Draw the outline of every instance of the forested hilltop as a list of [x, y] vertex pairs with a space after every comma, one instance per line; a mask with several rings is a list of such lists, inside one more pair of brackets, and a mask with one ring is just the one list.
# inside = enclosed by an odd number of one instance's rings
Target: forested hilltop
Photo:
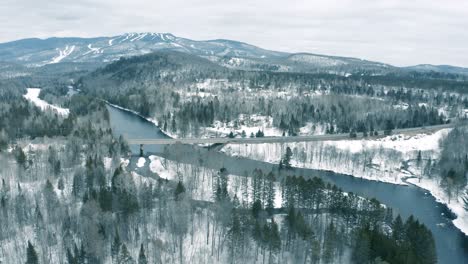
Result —
[[[318, 132], [331, 134], [353, 132], [370, 134], [377, 131], [442, 124], [448, 122], [450, 118], [458, 117], [465, 114], [464, 109], [468, 107], [468, 100], [465, 94], [468, 82], [442, 79], [431, 81], [421, 76], [408, 77], [404, 76], [343, 76], [328, 74], [283, 73], [263, 71], [241, 71], [221, 67], [201, 58], [176, 52], [162, 52], [154, 54], [119, 60], [79, 80], [77, 87], [91, 94], [105, 99], [112, 103], [137, 111], [144, 116], [156, 119], [164, 130], [176, 135], [185, 136], [200, 136], [208, 133], [210, 127], [228, 126], [240, 136], [239, 128], [243, 125], [248, 127], [254, 116], [266, 119], [262, 121], [277, 134], [296, 135], [309, 124]], [[440, 87], [451, 87], [441, 91]]]

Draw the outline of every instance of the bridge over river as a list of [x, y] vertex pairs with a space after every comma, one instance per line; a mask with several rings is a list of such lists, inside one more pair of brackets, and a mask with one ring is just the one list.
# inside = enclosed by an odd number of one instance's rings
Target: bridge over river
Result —
[[[303, 142], [318, 141], [329, 141], [352, 140], [373, 139], [385, 137], [384, 131], [378, 131], [378, 136], [370, 136], [364, 137], [363, 133], [357, 133], [356, 137], [350, 137], [350, 134], [331, 134], [321, 135], [299, 136], [283, 136], [267, 137], [245, 138], [231, 138], [227, 137], [207, 138], [146, 138], [127, 138], [128, 143], [132, 145], [159, 145], [182, 144], [250, 144], [273, 143]], [[392, 134], [414, 135], [422, 133], [432, 133], [442, 129], [455, 127], [456, 123], [454, 122], [448, 124], [402, 129], [396, 129], [392, 131]]]

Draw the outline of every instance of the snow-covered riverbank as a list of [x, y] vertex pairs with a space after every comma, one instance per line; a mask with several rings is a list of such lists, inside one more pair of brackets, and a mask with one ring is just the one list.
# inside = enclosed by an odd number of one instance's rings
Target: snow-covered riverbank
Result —
[[[412, 136], [394, 135], [379, 139], [358, 141], [354, 140], [315, 142], [240, 145], [227, 145], [221, 151], [233, 156], [239, 156], [278, 164], [289, 146], [293, 153], [291, 164], [296, 167], [313, 169], [328, 170], [338, 173], [352, 175], [366, 179], [404, 185], [408, 182], [427, 190], [440, 202], [445, 204], [458, 216], [454, 223], [463, 233], [468, 234], [468, 216], [463, 207], [463, 202], [461, 198], [453, 198], [448, 203], [448, 198], [435, 176], [430, 178], [432, 169], [439, 157], [440, 153], [439, 141], [447, 135], [450, 129], [444, 129], [432, 134], [421, 134]], [[406, 181], [409, 176], [413, 178]]]
[[68, 116], [70, 111], [69, 110], [69, 109], [64, 108], [49, 104], [49, 103], [39, 98], [39, 96], [41, 89], [37, 88], [27, 88], [27, 92], [24, 96], [27, 100], [31, 102], [38, 107], [43, 110], [51, 110], [63, 116]]
[[452, 223], [466, 235], [468, 236], [468, 212], [464, 208], [464, 202], [461, 195], [464, 191], [461, 191], [459, 197], [455, 196], [450, 199], [446, 193], [441, 187], [441, 185], [438, 179], [432, 178], [421, 178], [421, 180], [415, 178], [411, 178], [406, 181], [430, 192], [432, 196], [434, 196], [438, 202], [445, 204], [451, 211], [457, 215], [457, 218]]

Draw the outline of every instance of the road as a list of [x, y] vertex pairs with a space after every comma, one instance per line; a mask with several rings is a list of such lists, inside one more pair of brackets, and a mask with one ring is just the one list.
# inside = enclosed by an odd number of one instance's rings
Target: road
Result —
[[[379, 131], [378, 136], [373, 136], [364, 138], [362, 133], [358, 133], [357, 138], [350, 138], [349, 134], [330, 134], [322, 135], [300, 136], [276, 137], [243, 138], [230, 138], [226, 137], [220, 138], [182, 138], [174, 139], [170, 138], [164, 139], [126, 139], [130, 145], [158, 145], [181, 144], [250, 144], [273, 143], [301, 142], [320, 141], [331, 141], [350, 140], [373, 139], [385, 137], [383, 131]], [[423, 133], [432, 133], [442, 129], [455, 127], [456, 123], [449, 123], [449, 124], [403, 129], [396, 129], [392, 131], [392, 134], [398, 134], [413, 135]]]

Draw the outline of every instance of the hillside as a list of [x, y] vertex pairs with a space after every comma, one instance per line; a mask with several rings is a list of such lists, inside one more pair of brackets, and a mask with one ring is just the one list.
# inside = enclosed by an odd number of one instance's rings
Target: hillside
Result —
[[467, 76], [467, 70], [459, 67], [449, 66], [418, 65], [410, 67], [397, 67], [383, 63], [354, 58], [343, 57], [304, 53], [290, 53], [266, 50], [249, 44], [237, 41], [220, 39], [199, 41], [181, 37], [168, 33], [128, 33], [121, 35], [109, 37], [81, 38], [76, 37], [39, 39], [35, 38], [21, 40], [0, 44], [0, 62], [14, 63], [30, 67], [38, 67], [66, 63], [80, 63], [90, 68], [116, 61], [123, 57], [129, 57], [148, 54], [153, 52], [167, 50], [180, 52], [205, 58], [219, 65], [235, 69], [259, 71], [292, 72], [323, 73], [336, 74], [344, 76], [359, 75], [367, 75], [372, 76], [393, 73], [406, 73], [415, 72], [427, 74], [436, 73], [448, 74], [452, 79], [456, 76]]

